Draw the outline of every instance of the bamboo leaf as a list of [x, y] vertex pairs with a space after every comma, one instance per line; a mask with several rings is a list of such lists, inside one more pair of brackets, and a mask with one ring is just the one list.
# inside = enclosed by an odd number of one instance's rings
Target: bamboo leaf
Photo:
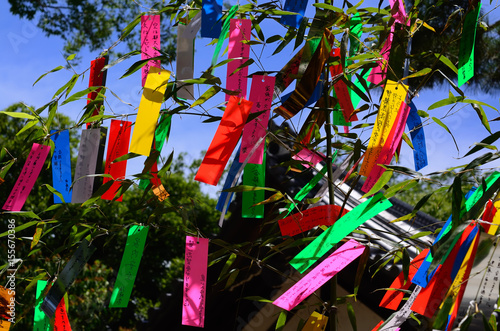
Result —
[[459, 150], [459, 148], [457, 143], [453, 135], [449, 129], [442, 121], [435, 117], [432, 117], [432, 118], [434, 121], [435, 122], [446, 130], [451, 136], [454, 142], [457, 149], [458, 152]]

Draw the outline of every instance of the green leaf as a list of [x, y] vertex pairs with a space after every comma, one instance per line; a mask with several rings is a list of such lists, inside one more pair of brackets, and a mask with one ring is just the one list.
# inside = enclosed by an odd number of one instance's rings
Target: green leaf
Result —
[[357, 331], [356, 316], [354, 309], [351, 303], [349, 302], [347, 302], [347, 310], [349, 319], [353, 330], [356, 331]]
[[307, 27], [308, 23], [308, 19], [307, 17], [303, 17], [301, 21], [300, 25], [297, 32], [294, 48], [294, 50], [300, 46], [304, 40], [305, 31]]
[[41, 75], [33, 84], [33, 86], [38, 82], [44, 77], [50, 73], [56, 72], [62, 69], [64, 69], [64, 66], [59, 66]]
[[363, 195], [362, 198], [365, 198], [374, 194], [380, 190], [388, 183], [391, 178], [393, 174], [393, 171], [387, 170], [380, 176], [378, 180], [373, 186], [371, 190]]
[[[28, 222], [19, 226], [14, 229], [17, 232], [19, 232], [29, 227], [36, 225], [39, 222], [37, 221], [32, 221]], [[8, 231], [5, 232], [0, 234], [0, 238], [8, 235]], [[37, 218], [40, 220], [40, 219], [38, 216]]]
[[191, 105], [191, 108], [196, 107], [194, 106], [200, 105], [207, 101], [207, 100], [211, 98], [221, 90], [221, 88], [217, 86], [212, 86]]
[[4, 111], [0, 111], [0, 114], [4, 114], [11, 117], [16, 118], [21, 118], [28, 119], [32, 120], [37, 118], [36, 117], [30, 114], [29, 114], [22, 112], [14, 112]]
[[238, 185], [240, 186], [236, 186], [222, 191], [225, 192], [243, 192], [254, 191], [263, 190], [275, 192], [279, 192], [278, 190], [271, 188], [265, 187], [261, 187], [242, 185]]
[[437, 58], [451, 69], [454, 73], [458, 75], [458, 70], [457, 68], [446, 56], [437, 54], [438, 53], [434, 53], [435, 57]]
[[286, 323], [287, 315], [287, 311], [285, 310], [283, 310], [281, 311], [276, 324], [275, 330], [282, 331], [284, 328]]
[[432, 118], [434, 121], [435, 122], [446, 130], [451, 136], [454, 142], [457, 149], [458, 152], [459, 150], [459, 148], [457, 143], [453, 135], [449, 129], [442, 121], [435, 117], [432, 117]]
[[158, 56], [142, 60], [140, 60], [131, 65], [127, 70], [120, 78], [121, 79], [129, 76], [137, 71], [147, 64], [150, 61], [154, 61], [158, 60], [162, 61], [169, 60], [163, 55], [159, 56]]
[[477, 152], [486, 146], [491, 145], [497, 140], [500, 138], [500, 131], [498, 131], [483, 139], [479, 144], [474, 147], [466, 154], [463, 156], [465, 157]]
[[412, 78], [423, 76], [428, 74], [433, 70], [430, 68], [426, 68], [419, 71], [401, 79], [403, 81], [407, 79]]
[[72, 102], [80, 99], [84, 96], [86, 100], [86, 96], [90, 93], [95, 91], [101, 87], [99, 86], [91, 86], [86, 89], [75, 93], [62, 102], [61, 105], [62, 106], [70, 102]]
[[488, 131], [491, 135], [491, 129], [486, 115], [481, 105], [475, 103], [471, 103], [472, 108], [473, 107], [481, 121], [483, 125]]
[[329, 10], [340, 13], [343, 13], [343, 10], [341, 8], [335, 7], [331, 5], [323, 3], [314, 3], [313, 6], [315, 6], [315, 7]]

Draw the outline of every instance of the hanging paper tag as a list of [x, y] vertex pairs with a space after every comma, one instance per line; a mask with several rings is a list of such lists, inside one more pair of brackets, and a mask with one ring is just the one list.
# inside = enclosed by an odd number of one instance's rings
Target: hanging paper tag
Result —
[[21, 211], [22, 208], [39, 175], [50, 150], [50, 146], [46, 146], [34, 143], [21, 172], [7, 200], [3, 206], [3, 210], [14, 211]]
[[[6, 284], [7, 288], [0, 285], [0, 298], [2, 305], [2, 310], [0, 313], [0, 330], [9, 330], [11, 322], [14, 323], [16, 318], [15, 313], [15, 294], [14, 287], [8, 286], [11, 284]], [[7, 275], [7, 282], [10, 283], [14, 282], [15, 274]]]
[[393, 17], [397, 23], [404, 24], [408, 26], [410, 26], [410, 22], [407, 18], [406, 11], [404, 5], [403, 0], [389, 0], [389, 1], [391, 8], [391, 13]]
[[[105, 86], [106, 80], [107, 71], [102, 71], [105, 66], [107, 65], [109, 56], [104, 56], [106, 57], [101, 57], [91, 61], [90, 71], [89, 78], [89, 87], [98, 86]], [[101, 89], [101, 88], [89, 93], [88, 96], [87, 105], [96, 99]], [[99, 108], [102, 103], [98, 103], [100, 104], [94, 106], [94, 109], [91, 116], [95, 116], [99, 114]], [[87, 123], [86, 127], [90, 129], [91, 123]]]
[[153, 186], [153, 192], [157, 197], [160, 202], [164, 201], [169, 195], [169, 194], [166, 190], [162, 184], [161, 184], [157, 186]]
[[277, 98], [296, 78], [298, 74], [303, 52], [305, 51], [303, 47], [278, 73], [276, 76], [275, 86], [274, 93], [274, 98]]
[[[132, 122], [127, 121], [111, 120], [107, 154], [105, 169], [104, 173], [112, 176], [114, 181], [113, 185], [100, 197], [105, 200], [111, 200], [115, 197], [117, 192], [120, 187], [120, 179], [125, 179], [127, 160], [120, 161], [115, 163], [114, 160], [128, 153], [128, 149], [130, 138], [131, 128]], [[105, 184], [112, 179], [105, 177], [102, 184]], [[116, 201], [122, 201], [122, 196], [120, 196]]]
[[334, 276], [362, 254], [365, 248], [366, 247], [352, 239], [344, 244], [294, 285], [277, 299], [272, 303], [275, 305], [289, 311], [295, 307]]
[[[247, 158], [248, 154], [259, 138], [265, 136], [267, 130], [275, 82], [275, 77], [254, 75], [252, 78], [252, 83], [250, 97], [249, 101], [254, 102], [250, 113], [258, 113], [262, 112], [260, 115], [251, 121], [245, 124], [243, 131], [241, 147], [241, 152], [239, 158], [239, 162], [243, 162]], [[249, 158], [248, 163], [255, 164], [261, 164], [263, 159], [264, 149], [264, 141]]]
[[413, 151], [415, 167], [415, 170], [418, 171], [428, 165], [426, 149], [425, 136], [422, 123], [416, 107], [412, 101], [410, 104], [410, 112], [408, 116], [407, 123], [408, 129], [410, 132], [414, 149]]
[[319, 313], [315, 311], [310, 315], [310, 316], [302, 329], [302, 331], [324, 331], [328, 322], [328, 317]]
[[41, 307], [43, 300], [43, 294], [47, 285], [47, 281], [43, 280], [38, 280], [36, 288], [36, 295], [34, 311], [34, 316], [33, 331], [47, 331], [51, 330], [50, 320], [48, 316], [44, 312]]
[[184, 30], [182, 35], [180, 36], [184, 39], [193, 39], [197, 36], [196, 35], [200, 29], [201, 28], [202, 14], [201, 12], [198, 12], [189, 22]]
[[[288, 236], [294, 236], [309, 230], [317, 226], [325, 225], [326, 226], [332, 226], [338, 218], [342, 208], [340, 206], [332, 205], [322, 205], [305, 210], [287, 217], [278, 221], [281, 233], [283, 237]], [[344, 216], [349, 210], [344, 209], [341, 216]]]
[[1, 320], [0, 318], [0, 330], [4, 331], [8, 331], [10, 329], [11, 323], [11, 322], [5, 320]]
[[196, 175], [195, 180], [206, 183], [210, 185], [217, 185], [227, 163], [238, 141], [251, 109], [253, 102], [232, 96], [227, 105], [217, 130], [211, 143], [207, 151]]
[[397, 116], [394, 124], [385, 143], [382, 148], [378, 157], [370, 173], [361, 190], [366, 193], [369, 192], [385, 171], [385, 169], [378, 164], [387, 165], [391, 162], [401, 141], [410, 108], [405, 102], [403, 102]]
[[[58, 132], [55, 130], [51, 130], [51, 138], [53, 141], [55, 146], [52, 158], [52, 172], [53, 186], [62, 196], [63, 200], [67, 203], [71, 202], [71, 190], [70, 188], [72, 183], [71, 174], [71, 161], [70, 144], [69, 131], [65, 130]], [[61, 199], [58, 195], [54, 194], [54, 203], [62, 203]]]
[[[176, 57], [177, 61], [176, 66], [176, 80], [184, 80], [193, 79], [194, 73], [194, 38], [187, 38], [183, 37], [189, 27], [182, 24], [177, 25], [177, 44]], [[179, 90], [177, 92], [177, 97], [189, 100], [195, 100], [194, 95], [194, 89], [193, 85], [186, 85], [182, 83], [178, 83]]]
[[170, 75], [170, 71], [165, 70], [154, 67], [151, 67], [148, 74], [147, 79], [141, 99], [139, 107], [136, 121], [130, 145], [130, 152], [139, 154], [149, 156], [153, 140], [155, 130], [163, 98]]
[[[247, 94], [247, 87], [248, 65], [242, 68], [238, 72], [234, 72], [249, 59], [250, 45], [246, 42], [250, 41], [251, 35], [251, 20], [247, 19], [231, 19], [230, 24], [228, 50], [228, 59], [235, 59], [227, 64], [227, 69], [226, 88], [233, 91], [240, 91], [236, 96], [246, 98]], [[226, 101], [229, 100], [230, 95], [226, 93]]]
[[109, 306], [111, 308], [126, 308], [128, 304], [143, 253], [149, 227], [145, 226], [134, 225], [129, 229], [126, 244], [117, 276]]
[[218, 38], [221, 32], [221, 26], [222, 10], [223, 0], [203, 0], [202, 3], [201, 29], [201, 38]]
[[199, 238], [188, 236], [186, 238], [185, 260], [184, 277], [183, 303], [182, 318], [182, 325], [200, 327], [204, 327], [205, 313], [205, 306], [207, 279], [208, 248], [209, 240], [205, 238]]
[[403, 307], [396, 313], [391, 316], [381, 327], [376, 330], [381, 331], [396, 331], [400, 330], [399, 326], [401, 326], [408, 318], [412, 312], [411, 307], [414, 302], [421, 291], [423, 287], [416, 286], [412, 293]]
[[[255, 206], [255, 204], [259, 203], [265, 200], [265, 190], [255, 190], [251, 191], [246, 191], [242, 192], [242, 218], [264, 218], [264, 205]], [[247, 163], [244, 169], [243, 178], [243, 185], [257, 187], [265, 187], [266, 154], [264, 152], [264, 158], [262, 164], [253, 164]]]
[[482, 3], [479, 1], [474, 10], [472, 10], [466, 15], [462, 32], [462, 36], [460, 41], [458, 73], [458, 86], [460, 87], [474, 76], [474, 54], [476, 31], [476, 27]]
[[240, 152], [240, 147], [239, 147], [229, 170], [228, 174], [226, 175], [226, 179], [221, 192], [216, 206], [216, 210], [222, 212], [225, 205], [230, 203], [232, 199], [234, 192], [223, 192], [230, 188], [233, 181], [234, 181], [237, 174], [242, 164], [239, 160]]
[[[346, 122], [352, 122], [358, 120], [357, 116], [354, 112], [354, 108], [351, 99], [350, 95], [349, 90], [345, 82], [339, 79], [335, 82], [334, 87], [335, 93], [343, 115]], [[339, 64], [330, 67], [330, 71], [332, 76], [332, 79], [336, 79], [343, 74], [343, 64]], [[341, 59], [340, 48], [337, 48], [331, 51], [331, 56]]]
[[292, 156], [292, 159], [299, 161], [301, 161], [303, 166], [307, 168], [313, 167], [317, 165], [321, 160], [322, 162], [326, 158], [324, 154], [320, 152], [312, 151], [306, 148], [303, 148], [300, 152]]
[[364, 176], [368, 176], [374, 165], [390, 133], [390, 131], [394, 124], [399, 110], [407, 95], [406, 86], [393, 81], [388, 80], [386, 84], [378, 114], [373, 129], [365, 156], [359, 173]]
[[92, 129], [82, 130], [80, 145], [75, 171], [73, 189], [71, 203], [82, 203], [88, 200], [92, 195], [94, 191], [96, 182], [94, 177], [89, 175], [101, 173], [102, 161], [107, 129], [105, 128]]
[[[145, 15], [141, 17], [141, 60], [145, 60], [151, 58], [157, 57], [162, 54], [158, 51], [161, 47], [161, 42], [160, 15]], [[142, 86], [145, 86], [146, 80], [151, 67], [160, 68], [160, 63], [159, 59], [154, 61], [149, 61], [146, 65], [142, 67]]]
[[63, 298], [58, 305], [55, 313], [54, 330], [55, 331], [72, 331], [67, 314], [65, 302], [64, 298]]
[[50, 318], [52, 318], [60, 301], [63, 299], [64, 295], [68, 289], [73, 283], [78, 275], [80, 274], [88, 260], [97, 248], [91, 245], [86, 239], [83, 239], [80, 245], [59, 275], [53, 286], [50, 289], [41, 306], [41, 310]]
[[492, 223], [489, 228], [488, 230], [488, 234], [492, 235], [496, 235], [498, 227], [500, 224], [500, 210], [499, 212], [500, 206], [500, 197], [498, 194], [492, 208], [493, 210], [492, 212], [493, 216], [491, 221]]
[[337, 221], [330, 227], [320, 235], [290, 261], [290, 264], [301, 273], [305, 271], [325, 254], [336, 244], [344, 238], [350, 233], [366, 221], [377, 215], [381, 212], [391, 207], [392, 203], [383, 197], [382, 193], [376, 195], [357, 206]]
[[385, 78], [385, 74], [387, 69], [387, 65], [389, 58], [393, 40], [395, 28], [395, 25], [392, 25], [391, 29], [383, 46], [380, 52], [383, 59], [379, 61], [378, 66], [373, 68], [372, 69], [369, 76], [368, 75], [367, 81], [371, 82], [375, 84], [380, 84]]
[[286, 0], [284, 7], [284, 11], [295, 12], [299, 15], [282, 15], [280, 21], [281, 24], [287, 25], [294, 28], [298, 28], [304, 16], [308, 1], [300, 0]]

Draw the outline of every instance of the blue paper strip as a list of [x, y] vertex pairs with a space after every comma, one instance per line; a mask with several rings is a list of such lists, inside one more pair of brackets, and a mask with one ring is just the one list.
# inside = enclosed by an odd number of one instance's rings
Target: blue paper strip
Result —
[[459, 270], [468, 251], [474, 239], [478, 233], [479, 229], [476, 226], [471, 232], [464, 243], [461, 246], [455, 260], [452, 270], [451, 274], [451, 278], [452, 282], [453, 282]]
[[222, 12], [222, 8], [223, 0], [203, 0], [202, 3], [201, 31], [201, 37], [212, 38], [219, 38], [221, 32], [222, 22], [221, 24]]
[[[69, 132], [68, 130], [64, 130], [56, 134], [57, 130], [51, 130], [51, 138], [54, 142], [55, 146], [52, 161], [52, 169], [53, 187], [62, 195], [64, 202], [71, 203], [71, 192], [70, 188], [72, 183], [71, 166], [70, 143]], [[54, 194], [54, 202], [55, 204], [63, 202], [60, 197]]]
[[[226, 178], [225, 182], [223, 186], [223, 190], [229, 189], [237, 174], [239, 169], [243, 164], [239, 162], [240, 154], [240, 146], [237, 150], [237, 152]], [[224, 208], [225, 203], [229, 193], [230, 195], [228, 202], [229, 204], [232, 199], [234, 193], [230, 192], [221, 192], [218, 202], [216, 206], [216, 210], [222, 212]]]
[[420, 116], [418, 115], [417, 108], [412, 101], [410, 104], [410, 112], [407, 121], [407, 126], [411, 133], [411, 136], [414, 149], [414, 156], [415, 170], [418, 171], [424, 167], [428, 165], [425, 138], [424, 132]]
[[300, 15], [283, 15], [280, 20], [280, 23], [287, 25], [291, 27], [298, 28], [305, 13], [306, 6], [308, 1], [300, 0], [286, 0], [284, 7], [284, 11], [295, 12]]

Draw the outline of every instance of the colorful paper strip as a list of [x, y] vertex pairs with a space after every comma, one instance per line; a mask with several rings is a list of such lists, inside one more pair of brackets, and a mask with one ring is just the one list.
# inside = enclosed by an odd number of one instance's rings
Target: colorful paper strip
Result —
[[[159, 51], [161, 47], [161, 34], [160, 15], [145, 15], [141, 17], [141, 59], [144, 60], [160, 56], [162, 54]], [[146, 65], [142, 67], [142, 86], [145, 86], [146, 80], [151, 67], [160, 68], [160, 63], [159, 59], [154, 61], [149, 61]]]
[[161, 106], [168, 81], [170, 77], [170, 72], [166, 70], [160, 69], [155, 67], [151, 67], [145, 84], [139, 107], [135, 126], [130, 145], [130, 152], [139, 154], [149, 156], [158, 119]]
[[294, 236], [321, 225], [329, 226], [333, 225], [338, 218], [343, 216], [348, 212], [347, 208], [343, 210], [342, 215], [340, 215], [341, 207], [334, 205], [322, 205], [305, 210], [287, 217], [278, 221], [278, 222], [282, 236]]
[[413, 147], [414, 148], [413, 152], [414, 156], [415, 170], [418, 171], [428, 165], [427, 155], [426, 148], [425, 136], [421, 119], [419, 115], [416, 107], [412, 101], [410, 104], [410, 112], [407, 119], [407, 125], [411, 135]]
[[240, 152], [240, 148], [238, 148], [228, 173], [220, 195], [216, 206], [216, 210], [222, 212], [225, 206], [231, 202], [234, 192], [223, 192], [230, 188], [233, 181], [234, 181], [237, 174], [242, 164], [239, 160]]
[[[264, 205], [255, 205], [265, 200], [265, 190], [255, 190], [251, 191], [246, 191], [242, 192], [242, 218], [264, 218]], [[265, 152], [262, 164], [255, 164], [247, 163], [244, 169], [243, 178], [243, 185], [257, 187], [265, 187], [266, 158]]]
[[186, 238], [185, 258], [184, 279], [182, 318], [182, 325], [200, 327], [204, 327], [205, 313], [205, 305], [207, 281], [208, 246], [209, 240], [205, 238], [199, 238], [188, 236]]
[[284, 7], [284, 11], [295, 12], [299, 15], [282, 15], [280, 21], [281, 24], [287, 25], [294, 28], [298, 28], [304, 16], [308, 1], [300, 0], [286, 0]]
[[[193, 79], [194, 75], [194, 38], [185, 38], [186, 31], [189, 27], [180, 23], [177, 27], [177, 31], [176, 68], [176, 80], [186, 80]], [[177, 97], [188, 100], [195, 100], [194, 93], [194, 88], [192, 84], [188, 84], [188, 85], [178, 82], [178, 86]]]
[[467, 13], [465, 19], [460, 42], [458, 72], [458, 86], [460, 87], [468, 81], [474, 76], [474, 53], [476, 32], [476, 28], [482, 3], [479, 1], [474, 9]]
[[133, 225], [129, 230], [125, 247], [121, 262], [112, 294], [109, 306], [111, 308], [127, 308], [137, 273], [138, 272], [149, 228], [146, 226]]
[[221, 26], [222, 10], [223, 0], [203, 0], [202, 3], [201, 29], [201, 38], [218, 38], [221, 32]]
[[273, 304], [286, 310], [289, 311], [295, 307], [334, 276], [362, 254], [365, 248], [365, 247], [356, 241], [351, 239], [334, 252], [327, 258], [273, 302]]
[[252, 107], [253, 103], [250, 101], [232, 96], [227, 105], [215, 135], [207, 151], [196, 175], [195, 180], [206, 183], [210, 185], [217, 185], [227, 163], [237, 143]]
[[18, 178], [3, 207], [4, 210], [13, 211], [21, 211], [40, 173], [46, 159], [50, 151], [50, 146], [46, 146], [34, 143], [31, 149], [26, 161]]
[[377, 194], [354, 208], [344, 216], [338, 220], [330, 227], [320, 235], [290, 261], [290, 264], [297, 270], [302, 273], [318, 260], [334, 246], [354, 230], [366, 221], [392, 206], [391, 202], [383, 197], [383, 194]]
[[33, 331], [47, 331], [51, 330], [50, 320], [48, 316], [44, 312], [41, 308], [42, 303], [44, 299], [43, 294], [47, 285], [47, 280], [37, 280], [36, 292], [34, 312], [34, 316]]
[[[228, 59], [234, 59], [227, 64], [227, 68], [226, 89], [239, 92], [236, 96], [247, 98], [247, 87], [248, 65], [244, 67], [240, 68], [240, 70], [235, 73], [235, 71], [249, 59], [250, 46], [247, 42], [251, 40], [251, 20], [247, 19], [231, 19], [230, 24], [228, 48]], [[226, 101], [229, 100], [230, 95], [226, 93]]]
[[58, 305], [55, 313], [54, 326], [54, 331], [72, 331], [71, 326], [68, 317], [64, 298], [63, 298]]
[[[52, 172], [53, 186], [62, 196], [63, 200], [67, 203], [71, 202], [71, 183], [72, 185], [71, 166], [70, 139], [68, 130], [63, 130], [59, 132], [56, 130], [51, 130], [51, 138], [54, 143], [54, 152], [52, 158]], [[63, 202], [58, 195], [54, 194], [54, 203], [61, 203]]]

